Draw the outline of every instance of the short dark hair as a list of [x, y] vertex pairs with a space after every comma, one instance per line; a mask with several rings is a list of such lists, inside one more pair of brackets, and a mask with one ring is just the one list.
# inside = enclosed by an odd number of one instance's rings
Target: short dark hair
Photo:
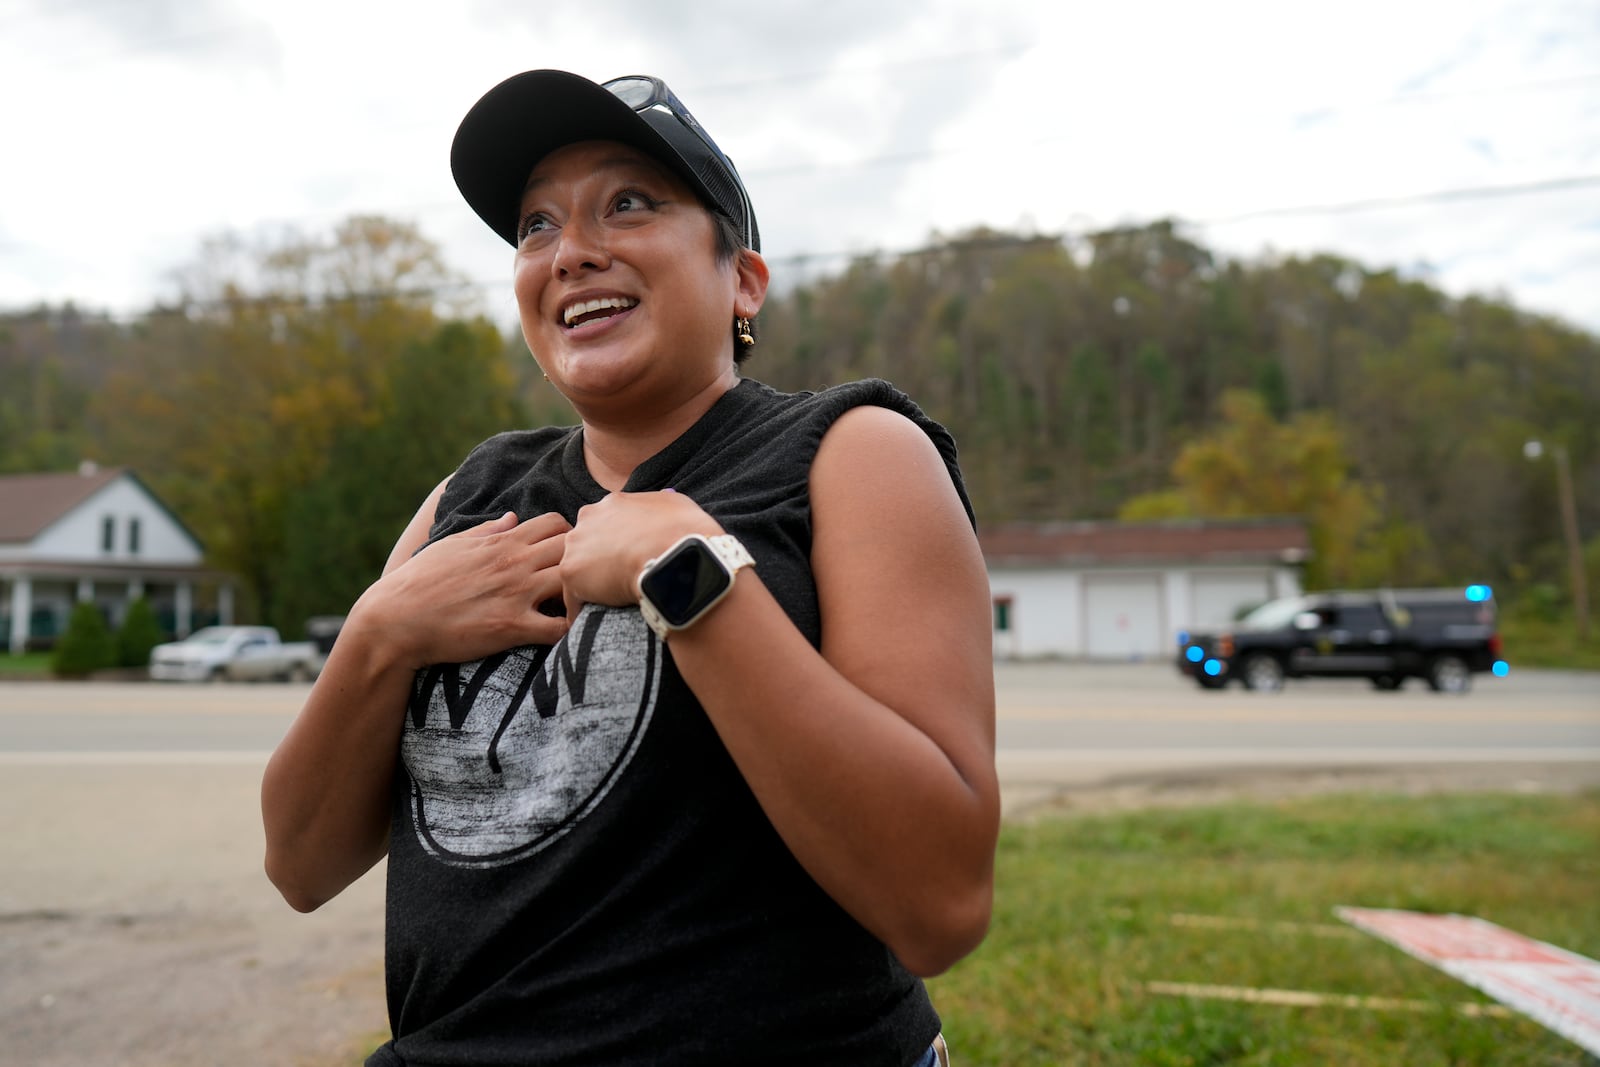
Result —
[[[727, 263], [745, 250], [741, 225], [728, 215], [718, 210], [708, 207], [714, 228], [715, 254], [719, 264]], [[740, 329], [736, 323], [732, 328], [734, 340], [734, 355], [736, 363], [742, 363], [754, 353], [753, 346], [745, 344], [739, 340]], [[755, 321], [751, 319], [750, 336], [758, 336]]]
[[713, 208], [707, 207], [714, 225], [715, 251], [718, 263], [726, 263], [737, 255], [744, 247], [740, 225], [729, 216]]

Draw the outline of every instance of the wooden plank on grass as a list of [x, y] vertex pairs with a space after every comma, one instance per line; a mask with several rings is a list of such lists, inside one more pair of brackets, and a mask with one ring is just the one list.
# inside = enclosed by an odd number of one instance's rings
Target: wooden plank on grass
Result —
[[[1425, 1001], [1315, 992], [1310, 991], [1165, 982], [1147, 982], [1144, 987], [1151, 993], [1200, 999], [1214, 999], [1285, 1006], [1330, 1007], [1365, 1010], [1434, 1011], [1442, 1010], [1445, 1006]], [[1512, 1014], [1500, 1005], [1469, 1003], [1454, 1004], [1454, 1010], [1469, 1016], [1506, 1016]]]

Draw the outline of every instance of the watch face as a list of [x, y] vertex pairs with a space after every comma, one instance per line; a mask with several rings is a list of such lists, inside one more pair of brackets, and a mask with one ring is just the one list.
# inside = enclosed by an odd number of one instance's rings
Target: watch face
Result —
[[729, 588], [731, 579], [726, 569], [707, 546], [698, 540], [685, 540], [658, 561], [640, 580], [641, 591], [670, 626], [681, 627], [692, 621]]

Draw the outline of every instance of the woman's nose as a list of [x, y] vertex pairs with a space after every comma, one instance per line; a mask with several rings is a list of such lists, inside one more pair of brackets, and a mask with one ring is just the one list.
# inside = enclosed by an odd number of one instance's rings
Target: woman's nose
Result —
[[603, 228], [597, 220], [574, 216], [562, 227], [552, 267], [558, 276], [565, 277], [591, 270], [602, 270], [609, 266], [610, 258], [605, 244]]

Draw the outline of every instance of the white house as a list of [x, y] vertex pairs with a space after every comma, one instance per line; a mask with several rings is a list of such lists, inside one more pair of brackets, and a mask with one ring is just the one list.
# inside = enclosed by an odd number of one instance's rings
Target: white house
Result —
[[166, 631], [185, 636], [199, 623], [232, 621], [234, 587], [230, 578], [204, 567], [202, 545], [130, 469], [103, 469], [87, 463], [78, 472], [0, 476], [0, 625], [14, 654], [33, 644], [48, 643], [63, 631], [75, 601], [96, 602], [113, 626], [120, 625], [130, 602], [142, 595], [149, 600]]
[[994, 649], [999, 658], [1059, 657], [1125, 661], [1173, 656], [1180, 632], [1225, 626], [1242, 608], [1301, 592], [1298, 566], [1307, 558], [1308, 544], [1304, 523], [1294, 519], [1248, 519], [1244, 520], [1184, 520], [1147, 523], [1080, 522], [1003, 524], [979, 530], [994, 603]]

